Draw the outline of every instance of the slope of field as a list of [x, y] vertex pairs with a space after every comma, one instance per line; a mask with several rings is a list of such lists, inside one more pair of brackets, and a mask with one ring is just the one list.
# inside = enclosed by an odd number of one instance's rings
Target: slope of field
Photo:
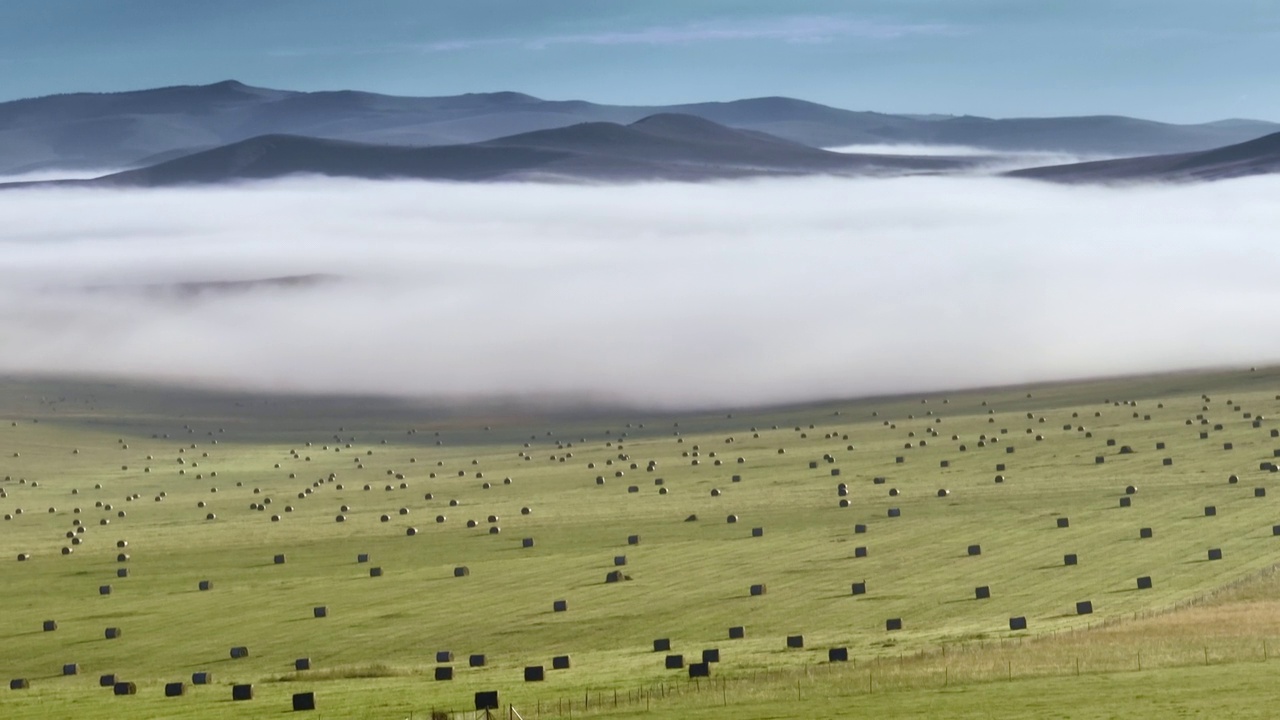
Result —
[[[327, 711], [378, 718], [470, 708], [474, 691], [497, 689], [527, 717], [566, 715], [569, 697], [583, 714], [686, 707], [704, 717], [777, 709], [808, 692], [833, 707], [863, 682], [914, 707], [965, 700], [917, 695], [956, 684], [1004, 680], [1032, 695], [1022, 678], [1072, 674], [1072, 655], [1087, 673], [1128, 669], [1134, 640], [1116, 639], [1117, 653], [1088, 654], [1073, 644], [1148, 622], [1273, 565], [1278, 494], [1272, 470], [1280, 371], [1264, 370], [975, 391], [697, 416], [531, 414], [494, 408], [473, 413], [365, 399], [346, 401], [219, 395], [89, 383], [14, 380], [0, 385], [7, 417], [0, 427], [0, 549], [4, 555], [1, 679], [28, 679], [31, 689], [0, 693], [4, 717], [224, 717], [287, 710], [290, 692], [315, 690]], [[1209, 637], [1203, 628], [1162, 653], [1150, 648], [1147, 669], [1206, 661], [1266, 659], [1274, 623], [1253, 627], [1244, 656], [1239, 635]], [[695, 663], [708, 648], [720, 651], [708, 681], [664, 667], [668, 653]], [[211, 671], [215, 683], [164, 699], [162, 686]], [[137, 684], [137, 697], [115, 697], [97, 685], [105, 673]], [[255, 683], [258, 698], [245, 704], [230, 701], [232, 682]], [[546, 666], [544, 683], [524, 683], [523, 667]], [[847, 648], [850, 663], [828, 663], [831, 648]], [[437, 664], [453, 667], [453, 681], [434, 681]], [[569, 669], [551, 669], [556, 656], [569, 656]], [[309, 658], [311, 670], [293, 672], [296, 659]], [[803, 636], [803, 648], [788, 648], [787, 636]], [[1131, 637], [1160, 639], [1155, 629]]]

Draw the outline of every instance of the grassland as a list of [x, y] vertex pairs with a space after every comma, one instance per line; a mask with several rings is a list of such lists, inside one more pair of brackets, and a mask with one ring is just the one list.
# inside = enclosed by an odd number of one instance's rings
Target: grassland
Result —
[[[1258, 468], [1273, 457], [1280, 414], [1280, 369], [1261, 369], [983, 390], [696, 415], [441, 409], [380, 400], [255, 397], [64, 381], [13, 380], [0, 383], [0, 456], [1, 566], [0, 679], [27, 678], [31, 689], [0, 692], [0, 717], [255, 717], [287, 711], [292, 692], [316, 691], [320, 716], [400, 718], [470, 708], [476, 690], [497, 690], [526, 717], [676, 715], [684, 717], [1029, 716], [1268, 715], [1256, 693], [1267, 684], [1280, 635], [1274, 576], [1279, 475]], [[709, 679], [691, 680], [652, 649], [659, 637], [692, 662], [711, 647], [722, 654]], [[162, 685], [210, 671], [216, 683], [165, 699]], [[97, 682], [108, 672], [138, 685], [137, 696], [115, 697]], [[435, 682], [436, 651], [452, 651], [455, 680]], [[231, 702], [231, 683], [254, 683], [256, 700]], [[528, 665], [546, 665], [546, 682], [522, 682]], [[829, 648], [849, 648], [850, 663], [827, 663]], [[571, 656], [569, 670], [550, 669], [557, 655]], [[787, 649], [789, 635], [804, 635], [804, 649]], [[296, 658], [310, 658], [313, 670], [293, 672]], [[232, 646], [248, 646], [249, 658], [230, 659]], [[1010, 631], [1011, 617], [1026, 617], [1026, 631]], [[485, 654], [485, 667], [467, 667], [470, 654]], [[79, 676], [61, 676], [66, 663], [79, 663]], [[605, 583], [615, 569], [632, 579]]]

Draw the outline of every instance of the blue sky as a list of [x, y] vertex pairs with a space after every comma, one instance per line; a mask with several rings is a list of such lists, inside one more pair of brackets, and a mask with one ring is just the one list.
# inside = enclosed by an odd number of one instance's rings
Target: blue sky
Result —
[[416, 96], [513, 89], [547, 98], [647, 104], [785, 94], [852, 109], [1016, 116], [1118, 113], [1186, 123], [1236, 116], [1280, 120], [1280, 0], [634, 0], [0, 0], [0, 100], [74, 91], [109, 91], [235, 79], [256, 85], [303, 90], [354, 89]]

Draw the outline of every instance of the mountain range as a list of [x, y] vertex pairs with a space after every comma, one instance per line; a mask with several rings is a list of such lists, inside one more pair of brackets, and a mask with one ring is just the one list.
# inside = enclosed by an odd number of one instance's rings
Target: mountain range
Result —
[[[1082, 155], [1140, 157], [1066, 170], [1028, 170], [1020, 176], [1059, 180], [1121, 180], [1150, 175], [1192, 180], [1274, 170], [1270, 160], [1252, 161], [1239, 153], [1264, 152], [1269, 145], [1249, 146], [1258, 138], [1280, 132], [1280, 125], [1250, 119], [1179, 125], [1115, 116], [1003, 119], [957, 116], [919, 116], [850, 111], [782, 97], [654, 107], [602, 105], [581, 101], [550, 101], [512, 92], [416, 98], [347, 91], [300, 92], [259, 88], [230, 82], [105, 94], [68, 94], [0, 103], [0, 176], [55, 170], [103, 170], [105, 176], [76, 184], [158, 186], [314, 174], [376, 178], [404, 177], [453, 180], [560, 179], [576, 180], [711, 179], [754, 175], [930, 173], [961, 170], [984, 164], [981, 157], [902, 156], [835, 153], [823, 148], [854, 145], [961, 145], [1002, 152], [1047, 151]], [[1234, 169], [1190, 171], [1180, 165], [1207, 151], [1221, 152]]]

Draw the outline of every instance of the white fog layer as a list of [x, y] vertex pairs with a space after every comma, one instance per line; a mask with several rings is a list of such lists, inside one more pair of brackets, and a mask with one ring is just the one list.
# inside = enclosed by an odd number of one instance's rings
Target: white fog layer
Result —
[[[37, 189], [0, 192], [0, 372], [84, 374], [279, 391], [435, 396], [575, 395], [656, 407], [736, 405], [1232, 364], [1259, 364], [1280, 359], [1275, 313], [1280, 306], [1280, 177], [1196, 185], [1119, 188], [1069, 187], [993, 178], [963, 177], [886, 180], [814, 179], [614, 186], [450, 184], [303, 179], [218, 189], [148, 190]], [[327, 276], [303, 282], [211, 287], [176, 284], [257, 280], [306, 275]]]

